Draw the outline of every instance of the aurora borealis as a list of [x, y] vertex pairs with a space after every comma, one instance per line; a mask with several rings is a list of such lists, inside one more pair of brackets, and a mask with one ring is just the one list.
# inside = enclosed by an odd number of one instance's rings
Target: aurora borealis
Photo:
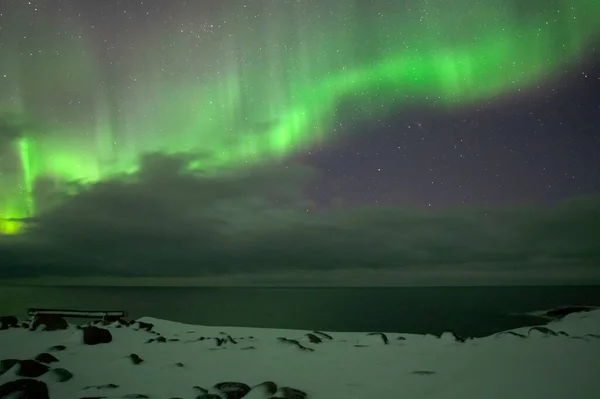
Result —
[[349, 107], [366, 121], [383, 117], [391, 110], [419, 101], [448, 107], [497, 99], [507, 94], [524, 92], [560, 77], [572, 62], [584, 56], [599, 31], [600, 2], [593, 0], [548, 1], [512, 2], [462, 0], [449, 3], [441, 0], [401, 1], [397, 5], [376, 1], [367, 8], [363, 2], [346, 0], [327, 2], [224, 1], [214, 6], [211, 19], [203, 15], [178, 15], [180, 27], [160, 28], [109, 40], [129, 44], [116, 49], [95, 39], [94, 27], [76, 22], [66, 13], [44, 18], [42, 9], [53, 5], [52, 0], [18, 8], [13, 1], [2, 15], [2, 69], [7, 72], [2, 80], [0, 111], [9, 116], [0, 143], [0, 231], [6, 235], [20, 231], [20, 219], [33, 217], [49, 207], [39, 193], [53, 188], [60, 191], [73, 182], [88, 184], [136, 171], [141, 157], [145, 153], [191, 154], [189, 167], [210, 174], [281, 159], [321, 143], [336, 142], [339, 107]]

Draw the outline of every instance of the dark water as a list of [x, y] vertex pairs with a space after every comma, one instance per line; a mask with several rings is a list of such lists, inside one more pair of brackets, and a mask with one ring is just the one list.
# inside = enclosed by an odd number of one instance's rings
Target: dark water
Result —
[[600, 286], [536, 287], [422, 287], [400, 288], [206, 288], [156, 287], [32, 287], [0, 286], [0, 314], [24, 315], [28, 307], [116, 310], [127, 310], [131, 318], [150, 316], [193, 324], [301, 329], [317, 329], [331, 331], [379, 331], [413, 333], [439, 333], [450, 330], [465, 336], [484, 336], [503, 330], [540, 323], [539, 319], [521, 313], [572, 305], [600, 305]]

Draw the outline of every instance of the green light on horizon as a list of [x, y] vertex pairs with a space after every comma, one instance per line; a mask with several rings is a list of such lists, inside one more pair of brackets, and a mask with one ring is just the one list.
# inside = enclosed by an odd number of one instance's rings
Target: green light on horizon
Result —
[[[107, 89], [91, 96], [96, 104], [95, 126], [84, 130], [54, 128], [29, 134], [19, 142], [21, 173], [0, 178], [0, 184], [11, 188], [0, 196], [0, 218], [8, 219], [36, 215], [35, 183], [44, 177], [63, 182], [76, 181], [90, 184], [121, 174], [130, 174], [137, 170], [142, 155], [153, 152], [199, 154], [189, 163], [189, 168], [214, 173], [224, 169], [241, 168], [285, 157], [332, 138], [340, 104], [356, 106], [356, 114], [366, 120], [383, 117], [391, 110], [416, 99], [447, 107], [494, 99], [506, 94], [523, 93], [560, 75], [570, 63], [585, 55], [586, 48], [600, 31], [600, 0], [552, 0], [556, 7], [525, 18], [509, 3], [459, 0], [451, 8], [444, 0], [431, 0], [420, 18], [406, 15], [405, 6], [398, 5], [363, 37], [360, 30], [368, 21], [361, 19], [357, 1], [346, 0], [328, 5], [337, 10], [339, 22], [315, 20], [304, 33], [285, 28], [292, 9], [301, 12], [301, 5], [273, 5], [285, 9], [267, 22], [284, 21], [273, 29], [280, 33], [277, 41], [253, 36], [243, 20], [216, 45], [215, 61], [206, 65], [221, 65], [202, 80], [189, 80], [184, 84], [157, 78], [158, 70], [148, 74], [145, 85], [129, 92], [128, 107], [117, 127]], [[11, 234], [19, 231], [13, 225], [0, 221], [0, 233]], [[176, 44], [173, 51], [176, 60], [183, 44]], [[95, 70], [90, 69], [88, 79], [94, 79]]]

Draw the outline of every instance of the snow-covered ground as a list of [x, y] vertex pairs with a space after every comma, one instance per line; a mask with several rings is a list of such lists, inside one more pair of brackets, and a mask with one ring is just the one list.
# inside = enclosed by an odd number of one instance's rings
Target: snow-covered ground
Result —
[[[521, 328], [483, 338], [464, 340], [448, 332], [441, 336], [388, 333], [329, 333], [306, 331], [227, 327], [194, 326], [146, 317], [130, 325], [115, 323], [99, 327], [109, 330], [112, 342], [93, 345], [83, 344], [83, 330], [73, 326], [58, 331], [31, 331], [24, 327], [0, 330], [0, 399], [4, 383], [25, 378], [23, 374], [42, 374], [35, 379], [46, 383], [51, 399], [98, 398], [206, 398], [249, 399], [276, 398], [341, 399], [403, 398], [412, 399], [454, 398], [517, 399], [585, 399], [600, 398], [600, 310], [569, 314], [540, 328]], [[14, 362], [35, 357], [47, 352], [57, 359], [43, 355], [40, 359], [48, 362], [48, 370], [35, 371], [36, 365]], [[20, 398], [14, 393], [3, 397]], [[31, 394], [23, 397], [41, 399]], [[239, 383], [217, 385], [223, 382]]]

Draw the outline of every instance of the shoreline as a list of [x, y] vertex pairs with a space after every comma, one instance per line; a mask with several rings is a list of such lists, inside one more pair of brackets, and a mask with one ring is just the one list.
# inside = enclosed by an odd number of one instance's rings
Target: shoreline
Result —
[[[600, 388], [600, 383], [593, 372], [600, 364], [600, 309], [593, 307], [585, 310], [572, 308], [551, 309], [556, 316], [545, 324], [502, 331], [483, 338], [461, 337], [449, 331], [439, 335], [371, 332], [337, 332], [192, 325], [146, 317], [132, 321], [96, 322], [83, 326], [43, 323], [33, 331], [21, 324], [0, 331], [0, 365], [0, 389], [20, 389], [16, 384], [30, 384], [22, 389], [47, 389], [47, 396], [25, 396], [37, 399], [79, 399], [93, 397], [139, 399], [179, 398], [186, 399], [310, 399], [388, 397], [443, 399], [459, 397], [482, 397], [492, 399], [544, 397], [548, 399], [593, 399]], [[52, 331], [42, 331], [44, 325], [52, 325]]]

